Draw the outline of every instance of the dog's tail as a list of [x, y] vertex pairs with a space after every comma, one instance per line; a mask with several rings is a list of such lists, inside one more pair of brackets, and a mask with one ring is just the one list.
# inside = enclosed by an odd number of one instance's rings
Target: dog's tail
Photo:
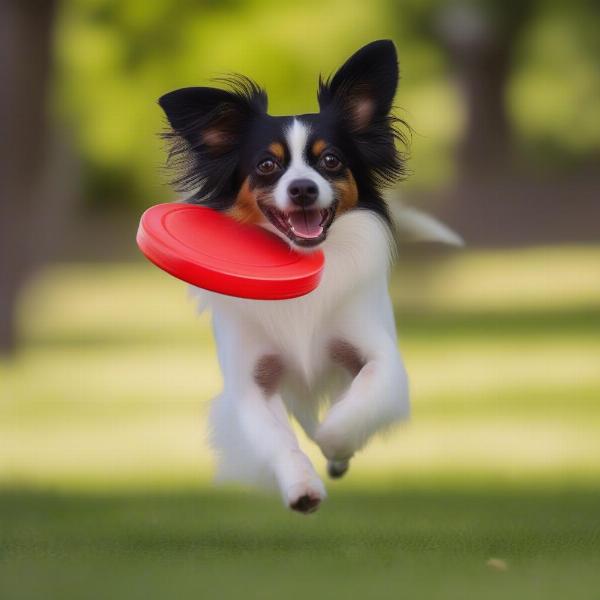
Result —
[[396, 228], [396, 235], [398, 243], [427, 242], [435, 242], [453, 246], [461, 247], [465, 245], [464, 241], [461, 236], [446, 225], [431, 216], [412, 207], [407, 206], [397, 201], [389, 201], [391, 216]]

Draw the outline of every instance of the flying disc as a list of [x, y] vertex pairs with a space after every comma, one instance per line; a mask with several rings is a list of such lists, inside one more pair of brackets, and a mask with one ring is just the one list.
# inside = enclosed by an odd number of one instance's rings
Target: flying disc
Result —
[[258, 226], [239, 223], [227, 215], [203, 206], [178, 203], [157, 204], [146, 210], [141, 218], [136, 240], [143, 254], [153, 263], [175, 277], [201, 288], [227, 295], [245, 298], [272, 300], [293, 298], [307, 294], [318, 286], [324, 265], [324, 254], [319, 250], [309, 253], [301, 253], [293, 249], [276, 235]]

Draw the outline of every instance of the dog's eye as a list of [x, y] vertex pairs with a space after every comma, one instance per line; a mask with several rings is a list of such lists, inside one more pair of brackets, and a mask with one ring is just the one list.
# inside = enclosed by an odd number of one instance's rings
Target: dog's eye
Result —
[[323, 156], [321, 160], [321, 164], [322, 164], [324, 168], [330, 171], [334, 171], [339, 170], [342, 164], [339, 158], [333, 154], [330, 153]]
[[265, 174], [270, 174], [276, 171], [279, 167], [275, 161], [271, 159], [266, 159], [257, 164], [257, 169], [260, 173]]

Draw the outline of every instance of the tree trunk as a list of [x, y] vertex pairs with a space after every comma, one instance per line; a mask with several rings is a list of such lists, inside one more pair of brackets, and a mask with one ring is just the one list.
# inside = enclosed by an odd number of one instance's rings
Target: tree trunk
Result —
[[530, 2], [523, 0], [517, 10], [506, 5], [499, 14], [484, 5], [455, 3], [448, 6], [439, 19], [439, 34], [449, 56], [463, 101], [465, 123], [457, 154], [459, 183], [468, 184], [504, 174], [511, 167], [514, 156], [510, 117], [506, 101], [506, 92], [512, 66], [513, 51], [521, 32], [530, 18]]
[[505, 98], [506, 87], [510, 70], [510, 50], [501, 41], [491, 41], [476, 52], [468, 53], [460, 62], [458, 76], [465, 109], [465, 122], [463, 134], [458, 150], [458, 166], [459, 178], [463, 181], [483, 178], [506, 171], [510, 166], [512, 159], [512, 133]]
[[47, 110], [52, 51], [52, 35], [57, 0], [0, 0], [0, 308], [0, 354], [13, 354], [17, 344], [16, 323], [16, 309], [20, 291], [27, 278], [34, 262], [37, 239], [33, 233], [35, 229], [36, 206], [44, 202], [43, 191], [40, 186], [47, 145]]

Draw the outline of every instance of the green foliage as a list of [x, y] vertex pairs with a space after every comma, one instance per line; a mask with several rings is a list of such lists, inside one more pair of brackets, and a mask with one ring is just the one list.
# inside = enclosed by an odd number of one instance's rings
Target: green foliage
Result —
[[[393, 2], [389, 0], [342, 0], [283, 3], [272, 0], [183, 1], [93, 0], [63, 0], [56, 36], [56, 81], [54, 109], [61, 123], [72, 129], [83, 159], [87, 199], [96, 206], [143, 206], [171, 197], [164, 171], [165, 153], [158, 134], [166, 125], [155, 101], [161, 94], [177, 87], [207, 84], [212, 77], [233, 71], [247, 74], [266, 86], [270, 95], [270, 109], [275, 115], [315, 111], [317, 73], [330, 73], [358, 46], [377, 38], [393, 38], [398, 45], [403, 78], [397, 100], [400, 115], [414, 128], [409, 186], [420, 188], [438, 187], [448, 181], [453, 172], [453, 149], [459, 136], [463, 117], [459, 94], [453, 86], [448, 60], [435, 34], [435, 21], [444, 4], [436, 1]], [[540, 146], [556, 148], [550, 155], [537, 157], [543, 162], [560, 163], [574, 154], [580, 162], [600, 148], [600, 87], [597, 64], [597, 12], [583, 0], [567, 13], [555, 3], [536, 3], [518, 51], [515, 75], [509, 90], [511, 109], [523, 147], [535, 156]], [[486, 8], [498, 23], [515, 8], [512, 3], [486, 2]]]
[[[541, 165], [551, 166], [562, 160], [584, 160], [600, 150], [600, 56], [598, 48], [594, 50], [587, 30], [589, 26], [582, 21], [583, 14], [567, 14], [563, 11], [549, 11], [538, 18], [533, 24], [518, 54], [517, 66], [509, 93], [509, 99], [517, 130], [525, 142], [534, 147], [533, 155]], [[589, 20], [597, 26], [600, 22], [597, 15]]]

